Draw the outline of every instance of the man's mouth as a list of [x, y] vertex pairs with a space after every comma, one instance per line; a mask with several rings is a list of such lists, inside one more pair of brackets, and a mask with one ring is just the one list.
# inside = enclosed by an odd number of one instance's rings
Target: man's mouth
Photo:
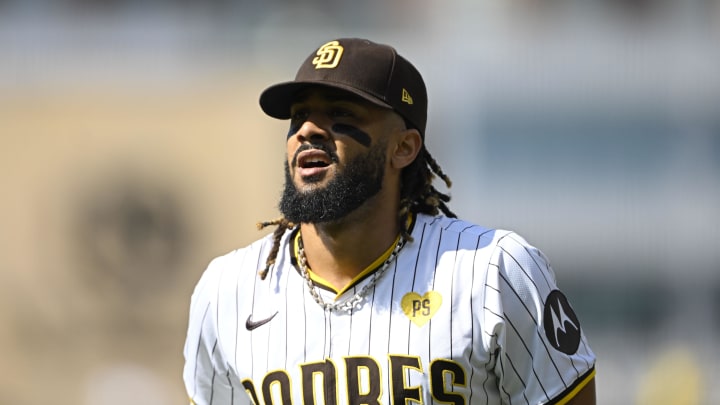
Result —
[[296, 166], [299, 170], [299, 174], [304, 177], [309, 176], [317, 175], [324, 171], [324, 169], [332, 164], [333, 160], [329, 154], [324, 151], [317, 149], [308, 149], [297, 154], [296, 161]]
[[303, 159], [299, 161], [298, 167], [302, 168], [326, 167], [330, 164], [326, 159], [318, 158], [314, 158], [316, 157], [313, 158]]

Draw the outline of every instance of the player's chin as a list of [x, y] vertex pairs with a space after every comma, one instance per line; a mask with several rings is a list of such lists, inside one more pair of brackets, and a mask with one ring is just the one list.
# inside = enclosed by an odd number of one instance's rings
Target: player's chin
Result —
[[295, 176], [296, 174], [296, 186], [301, 187], [304, 185], [311, 185], [315, 186], [322, 185], [329, 180], [332, 175], [333, 170], [329, 167], [316, 167], [314, 168], [302, 168], [296, 169]]
[[295, 183], [296, 188], [301, 191], [304, 192], [316, 190], [325, 186], [327, 182], [328, 177], [326, 173], [314, 173], [314, 174], [299, 176]]
[[333, 165], [327, 165], [323, 166], [301, 167], [295, 167], [295, 175], [300, 179], [305, 182], [318, 182], [330, 176], [333, 171]]

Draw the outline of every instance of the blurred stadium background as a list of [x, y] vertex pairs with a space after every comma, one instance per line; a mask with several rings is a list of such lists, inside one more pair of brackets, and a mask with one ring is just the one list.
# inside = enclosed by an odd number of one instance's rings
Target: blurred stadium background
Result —
[[257, 105], [258, 93], [270, 83], [291, 78], [298, 64], [312, 48], [336, 36], [359, 36], [394, 45], [423, 71], [430, 91], [429, 147], [454, 181], [452, 206], [457, 213], [478, 223], [516, 230], [545, 251], [552, 261], [561, 286], [571, 298], [598, 356], [598, 398], [600, 404], [720, 404], [720, 162], [720, 0], [606, 0], [590, 1], [532, 0], [269, 1], [229, 0], [186, 1], [1, 0], [0, 5], [0, 219], [0, 405], [186, 404], [181, 378], [182, 350], [190, 292], [209, 259], [257, 239], [256, 221], [276, 216], [275, 204], [280, 191], [285, 124], [265, 117]]

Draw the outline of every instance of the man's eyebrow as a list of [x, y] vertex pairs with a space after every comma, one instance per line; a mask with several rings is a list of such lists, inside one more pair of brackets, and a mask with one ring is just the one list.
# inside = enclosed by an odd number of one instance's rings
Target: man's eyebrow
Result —
[[291, 101], [291, 105], [299, 103], [301, 103], [307, 100], [309, 96], [307, 92], [305, 91], [299, 91], [293, 95]]

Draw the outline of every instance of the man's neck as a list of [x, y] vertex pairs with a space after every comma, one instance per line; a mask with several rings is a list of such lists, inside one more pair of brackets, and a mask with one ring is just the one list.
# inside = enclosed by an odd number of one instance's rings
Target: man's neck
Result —
[[305, 253], [309, 266], [315, 274], [323, 278], [337, 290], [341, 290], [346, 286], [359, 274], [385, 252], [395, 241], [399, 232], [396, 212], [386, 210], [385, 212], [375, 211], [371, 213], [361, 209], [338, 222], [318, 224], [301, 224], [301, 231]]

